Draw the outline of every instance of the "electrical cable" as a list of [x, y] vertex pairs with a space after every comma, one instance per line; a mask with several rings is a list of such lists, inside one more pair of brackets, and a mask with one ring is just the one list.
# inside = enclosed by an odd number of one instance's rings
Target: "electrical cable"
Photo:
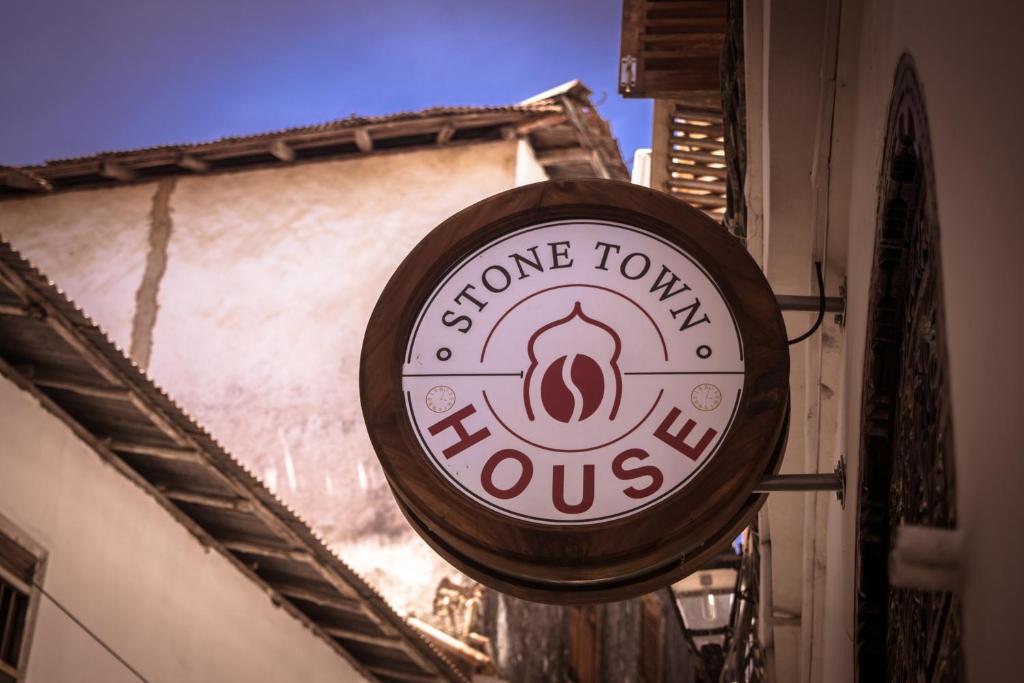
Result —
[[803, 341], [816, 332], [822, 323], [824, 318], [826, 306], [826, 301], [824, 280], [822, 270], [822, 265], [820, 261], [815, 261], [815, 268], [817, 277], [819, 298], [819, 305], [817, 317], [814, 323], [810, 329], [801, 335], [793, 339], [788, 340], [788, 345], [793, 345]]
[[32, 585], [44, 596], [85, 632], [94, 640], [106, 650], [126, 668], [140, 680], [144, 683], [150, 683], [145, 677], [134, 668], [122, 657], [94, 633], [80, 620], [36, 582], [32, 581]]

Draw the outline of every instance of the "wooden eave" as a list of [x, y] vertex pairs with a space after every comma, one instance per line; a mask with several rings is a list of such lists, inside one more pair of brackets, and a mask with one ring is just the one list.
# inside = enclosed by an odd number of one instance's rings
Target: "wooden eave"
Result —
[[227, 452], [114, 345], [102, 330], [6, 242], [0, 241], [0, 373], [29, 393], [118, 471], [149, 494], [205, 546], [214, 549], [267, 594], [269, 599], [306, 625], [370, 681], [468, 681], [460, 670], [387, 605], [380, 595], [328, 549], [312, 529]]
[[[589, 100], [590, 91], [576, 81], [542, 99], [501, 107], [465, 107], [437, 108], [382, 117], [353, 117], [324, 124], [201, 143], [163, 146], [137, 150], [103, 153], [88, 157], [47, 162], [38, 166], [6, 167], [0, 177], [0, 199], [30, 196], [38, 193], [84, 188], [107, 187], [177, 175], [196, 175], [354, 157], [517, 138], [528, 138], [540, 157], [552, 149], [559, 152], [542, 162], [552, 178], [591, 177], [628, 178], [628, 173], [607, 123], [598, 115]], [[574, 156], [565, 153], [571, 149], [580, 152]]]

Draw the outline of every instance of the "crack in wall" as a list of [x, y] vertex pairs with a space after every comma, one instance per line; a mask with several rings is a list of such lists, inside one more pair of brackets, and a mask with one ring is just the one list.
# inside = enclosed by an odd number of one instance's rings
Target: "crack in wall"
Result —
[[130, 356], [142, 369], [147, 369], [151, 358], [154, 331], [159, 307], [158, 297], [160, 285], [167, 266], [167, 251], [173, 225], [171, 217], [170, 199], [176, 184], [176, 178], [160, 180], [153, 198], [152, 209], [150, 214], [149, 247], [145, 269], [136, 294], [135, 312], [133, 316]]

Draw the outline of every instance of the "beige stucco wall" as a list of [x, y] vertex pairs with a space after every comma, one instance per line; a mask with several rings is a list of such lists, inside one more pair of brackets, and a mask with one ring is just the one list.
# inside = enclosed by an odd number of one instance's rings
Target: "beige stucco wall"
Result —
[[[42, 587], [149, 681], [354, 681], [363, 679], [345, 659], [293, 617], [271, 603], [270, 597], [216, 552], [210, 552], [147, 493], [113, 468], [27, 393], [0, 376], [0, 511], [48, 553]], [[135, 681], [139, 680], [46, 598], [40, 600], [27, 669], [27, 683]]]
[[[14, 200], [0, 204], [0, 236], [9, 241], [42, 272], [56, 279], [57, 284], [83, 306], [90, 317], [102, 327], [111, 339], [126, 351], [130, 348], [132, 320], [136, 293], [144, 270], [147, 251], [149, 218], [155, 184], [140, 184], [113, 191], [108, 190], [73, 192], [46, 197], [43, 201], [36, 199]], [[82, 264], [97, 264], [92, 268], [85, 268]]]
[[[965, 656], [968, 680], [997, 680], [1017, 670], [1020, 639], [1017, 623], [1024, 610], [1024, 596], [1016, 589], [1024, 556], [1021, 543], [1024, 514], [1018, 495], [1024, 480], [1022, 404], [1024, 367], [1019, 343], [1023, 332], [1024, 278], [1020, 264], [1024, 251], [1016, 204], [1024, 146], [1017, 130], [1024, 117], [1024, 95], [1010, 83], [1020, 83], [1020, 27], [1024, 21], [1024, 9], [1013, 3], [988, 3], [982, 8], [956, 2], [871, 2], [861, 14], [851, 13], [844, 22], [842, 78], [847, 90], [838, 124], [848, 144], [842, 164], [850, 167], [850, 177], [833, 194], [850, 194], [848, 213], [836, 216], [849, 221], [850, 344], [847, 358], [848, 404], [846, 427], [848, 452], [857, 452], [860, 416], [859, 401], [864, 352], [864, 331], [874, 234], [877, 182], [889, 96], [899, 55], [908, 51], [916, 62], [926, 101], [934, 161], [951, 385], [959, 526], [965, 533], [963, 608]], [[846, 623], [852, 623], [852, 577], [839, 576], [834, 604]], [[852, 566], [853, 506], [848, 506], [840, 527], [845, 534], [839, 565]], [[840, 657], [849, 651], [848, 636], [836, 628], [830, 638]]]
[[[748, 174], [746, 185], [748, 208], [748, 249], [763, 268], [773, 289], [780, 294], [815, 294], [814, 261], [822, 261], [829, 295], [836, 295], [844, 275], [844, 263], [830, 252], [827, 222], [819, 209], [827, 165], [820, 160], [821, 108], [823, 96], [820, 61], [825, 42], [826, 3], [780, 0], [772, 2], [747, 2], [745, 26], [748, 130]], [[824, 662], [826, 527], [830, 505], [836, 505], [832, 494], [772, 494], [759, 515], [763, 556], [768, 564], [762, 576], [761, 633], [775, 681], [821, 681]], [[790, 348], [791, 428], [781, 473], [831, 472], [838, 454], [835, 436], [844, 330], [828, 315], [820, 334]], [[813, 324], [814, 313], [788, 312], [784, 314], [789, 337], [797, 337]]]
[[[1024, 248], [1015, 205], [1023, 147], [1017, 129], [1024, 118], [1024, 100], [1018, 88], [1019, 41], [1017, 34], [1024, 12], [1013, 3], [987, 3], [984, 8], [952, 2], [882, 1], [863, 3], [762, 2], [747, 0], [747, 16], [762, 33], [747, 34], [748, 90], [763, 95], [747, 108], [751, 126], [763, 125], [752, 148], [756, 185], [747, 190], [755, 199], [753, 248], [767, 258], [770, 278], [777, 284], [773, 252], [791, 261], [788, 288], [806, 280], [806, 267], [816, 253], [824, 253], [832, 274], [847, 277], [847, 323], [837, 338], [842, 356], [838, 386], [823, 380], [836, 394], [830, 407], [823, 392], [819, 412], [825, 436], [830, 412], [835, 412], [834, 440], [849, 462], [847, 508], [817, 496], [817, 525], [825, 517], [824, 557], [818, 552], [822, 538], [814, 529], [818, 549], [807, 555], [808, 528], [801, 547], [783, 551], [775, 542], [775, 509], [793, 504], [771, 502], [775, 582], [799, 578], [804, 596], [800, 627], [807, 633], [807, 593], [821, 592], [823, 569], [825, 596], [812, 638], [793, 651], [796, 660], [779, 663], [776, 680], [853, 681], [854, 602], [862, 379], [869, 284], [873, 264], [878, 181], [889, 100], [898, 59], [905, 52], [913, 56], [923, 85], [934, 157], [956, 459], [957, 511], [966, 542], [963, 557], [963, 634], [968, 680], [1001, 680], [1017, 670], [1018, 615], [1024, 612], [1024, 599], [1017, 590], [1024, 511], [1017, 493], [1024, 482], [1024, 427], [1020, 418], [1024, 364], [1020, 351], [1024, 278], [1019, 264]], [[821, 149], [805, 152], [824, 121], [833, 125], [827, 151], [831, 158], [824, 227], [815, 209], [820, 171], [814, 165]], [[834, 120], [822, 104], [830, 99], [828, 61], [839, 47]], [[839, 9], [836, 40], [829, 44], [829, 11]], [[823, 348], [819, 377], [826, 377], [831, 361]], [[804, 365], [803, 378], [818, 375], [812, 362]], [[824, 15], [817, 28], [806, 25], [817, 14]], [[806, 394], [811, 382], [794, 375]], [[827, 445], [823, 439], [819, 447], [819, 468]], [[792, 87], [801, 72], [804, 88]], [[815, 64], [814, 46], [823, 46]]]
[[[542, 172], [526, 142], [511, 140], [216, 174], [178, 177], [169, 199], [171, 231], [166, 253], [166, 270], [160, 282], [149, 375], [314, 527], [354, 568], [376, 584], [397, 609], [429, 612], [437, 581], [453, 571], [412, 532], [394, 503], [364, 429], [358, 395], [358, 367], [362, 335], [372, 307], [392, 272], [420, 238], [444, 219], [484, 197], [539, 178]], [[37, 262], [88, 312], [101, 302], [97, 287], [78, 286], [120, 269], [119, 253], [107, 248], [83, 252], [81, 245], [95, 239], [86, 229], [93, 220], [108, 240], [124, 242], [125, 263], [144, 263], [149, 249], [148, 203], [156, 191], [156, 183], [117, 189], [71, 192], [57, 196], [0, 203], [0, 233]], [[116, 285], [129, 293], [110, 307], [109, 319], [131, 323], [140, 273], [124, 269]], [[80, 212], [79, 231], [63, 233], [59, 242], [47, 239], [50, 224], [37, 217]], [[97, 206], [110, 206], [117, 220], [87, 213]]]

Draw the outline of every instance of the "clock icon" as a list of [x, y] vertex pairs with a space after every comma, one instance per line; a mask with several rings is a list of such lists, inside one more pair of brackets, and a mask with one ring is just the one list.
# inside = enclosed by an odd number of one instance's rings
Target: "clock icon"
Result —
[[696, 386], [691, 393], [691, 402], [696, 409], [703, 411], [712, 411], [718, 408], [722, 401], [722, 395], [721, 391], [716, 385], [708, 383], [704, 383]]
[[426, 395], [426, 404], [429, 409], [436, 413], [442, 413], [451, 409], [456, 400], [456, 395], [453, 389], [447, 386], [440, 385], [430, 389]]

